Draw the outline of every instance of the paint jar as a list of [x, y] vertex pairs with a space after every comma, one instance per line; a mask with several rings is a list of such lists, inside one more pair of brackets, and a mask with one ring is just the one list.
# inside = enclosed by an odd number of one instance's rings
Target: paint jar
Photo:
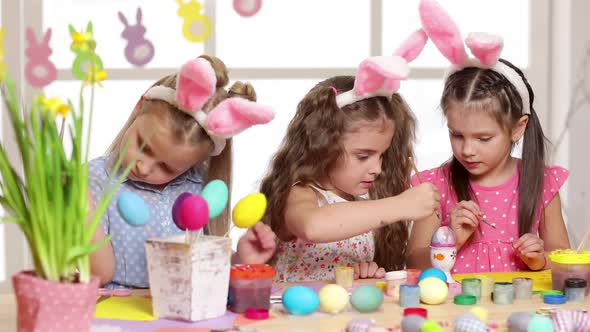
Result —
[[406, 285], [400, 285], [400, 306], [405, 308], [408, 307], [415, 307], [419, 306], [420, 302], [420, 287], [417, 285]]
[[565, 280], [565, 293], [568, 302], [575, 302], [584, 303], [586, 288], [587, 290], [587, 284], [586, 280], [579, 278], [570, 278]]
[[486, 275], [475, 275], [475, 279], [476, 278], [481, 280], [481, 295], [480, 299], [484, 299], [491, 300], [491, 298], [493, 291], [495, 280], [494, 278]]
[[522, 278], [513, 278], [512, 282], [514, 289], [514, 299], [521, 300], [526, 300], [531, 298], [532, 294], [533, 282], [531, 278]]
[[514, 294], [513, 284], [508, 282], [497, 282], [494, 284], [493, 299], [494, 304], [513, 304]]
[[400, 289], [401, 285], [406, 284], [407, 280], [407, 272], [403, 270], [399, 271], [392, 271], [386, 273], [385, 278], [387, 283], [386, 294], [392, 297], [394, 301], [399, 301], [400, 297]]
[[249, 308], [262, 308], [269, 309], [270, 305], [270, 298], [272, 286], [272, 279], [276, 272], [272, 266], [265, 264], [238, 264], [231, 267], [230, 275], [229, 294], [229, 309], [234, 312], [239, 313], [243, 313]]
[[337, 266], [334, 271], [336, 284], [337, 284], [345, 288], [351, 288], [353, 283], [354, 277], [354, 270], [352, 267], [344, 266]]
[[477, 300], [478, 302], [481, 296], [481, 280], [476, 278], [467, 278], [462, 280], [462, 294], [471, 295], [475, 296]]
[[[558, 290], [565, 291], [565, 280], [571, 278], [578, 278], [586, 280], [587, 284], [590, 283], [590, 251], [586, 250], [580, 253], [574, 250], [569, 249], [565, 250], [556, 250], [550, 253], [548, 256], [552, 263], [551, 265], [552, 283], [552, 288]], [[586, 286], [585, 296], [589, 296], [589, 288]]]

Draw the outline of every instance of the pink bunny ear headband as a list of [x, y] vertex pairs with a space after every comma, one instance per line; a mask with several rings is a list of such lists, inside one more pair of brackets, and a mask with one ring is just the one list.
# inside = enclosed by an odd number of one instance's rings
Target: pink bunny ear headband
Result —
[[396, 51], [393, 56], [378, 56], [367, 58], [359, 65], [355, 79], [354, 88], [336, 96], [337, 105], [341, 108], [357, 101], [377, 96], [382, 96], [390, 98], [393, 93], [399, 89], [400, 84], [400, 80], [405, 80], [409, 75], [410, 70], [408, 64], [420, 54], [427, 40], [427, 37], [423, 30], [418, 30], [411, 35]]
[[181, 67], [177, 80], [176, 89], [163, 86], [153, 86], [143, 95], [148, 99], [164, 101], [192, 116], [206, 132], [213, 142], [215, 147], [210, 156], [218, 156], [226, 146], [226, 140], [257, 124], [266, 124], [274, 118], [274, 111], [269, 107], [238, 97], [227, 98], [217, 105], [210, 112], [206, 113], [201, 109], [214, 94], [216, 89], [216, 78], [214, 70], [208, 60], [199, 58], [188, 62]]
[[528, 90], [523, 79], [514, 69], [498, 60], [503, 47], [503, 40], [501, 37], [485, 33], [470, 33], [464, 41], [476, 59], [468, 58], [464, 46], [461, 34], [457, 26], [448, 13], [434, 0], [421, 0], [419, 7], [419, 11], [423, 29], [439, 50], [451, 63], [452, 65], [445, 75], [445, 80], [455, 72], [467, 67], [476, 67], [488, 69], [498, 72], [506, 78], [517, 90], [522, 100], [523, 108], [523, 114], [530, 114], [530, 101]]

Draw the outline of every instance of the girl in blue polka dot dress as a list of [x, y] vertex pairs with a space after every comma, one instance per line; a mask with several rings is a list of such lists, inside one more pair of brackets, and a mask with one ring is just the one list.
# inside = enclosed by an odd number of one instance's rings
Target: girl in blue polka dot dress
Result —
[[[114, 165], [128, 143], [120, 170], [133, 163], [130, 172], [119, 188], [101, 220], [102, 227], [98, 227], [93, 240], [97, 243], [110, 234], [112, 240], [90, 256], [92, 273], [100, 277], [102, 284], [109, 288], [128, 287], [145, 288], [149, 287], [144, 244], [148, 238], [169, 236], [183, 233], [172, 220], [172, 207], [177, 197], [183, 192], [200, 193], [204, 184], [213, 179], [221, 179], [231, 188], [231, 137], [250, 126], [269, 122], [274, 116], [272, 110], [255, 103], [256, 96], [253, 87], [246, 83], [237, 82], [227, 91], [223, 88], [228, 82], [227, 70], [222, 61], [214, 57], [202, 56], [185, 64], [178, 74], [169, 75], [159, 80], [142, 95], [128, 120], [105, 155], [90, 162], [90, 207], [94, 210], [99, 203], [95, 200], [112, 185], [117, 177], [113, 172]], [[268, 226], [260, 223], [249, 230], [238, 242], [237, 251], [232, 257], [232, 263], [264, 263], [273, 255], [275, 247], [275, 236]], [[150, 219], [144, 227], [132, 226], [123, 219], [117, 208], [117, 197], [124, 192], [131, 192], [142, 198], [149, 206]], [[222, 236], [228, 232], [229, 216], [227, 209], [219, 217], [212, 219], [204, 230], [205, 234]]]

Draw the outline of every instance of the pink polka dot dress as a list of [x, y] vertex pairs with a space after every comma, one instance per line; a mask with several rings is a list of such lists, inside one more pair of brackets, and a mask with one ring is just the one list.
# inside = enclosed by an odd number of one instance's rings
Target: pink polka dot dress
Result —
[[[496, 272], [527, 270], [529, 269], [518, 256], [512, 245], [519, 237], [518, 226], [518, 186], [520, 171], [518, 166], [515, 174], [504, 183], [497, 186], [486, 187], [470, 182], [476, 197], [474, 201], [479, 205], [488, 222], [496, 227], [495, 229], [485, 223], [480, 223], [478, 228], [458, 252], [455, 265], [452, 272], [459, 273]], [[450, 226], [451, 219], [450, 214], [458, 202], [446, 175], [448, 174], [448, 165], [419, 173], [423, 182], [432, 182], [437, 188], [441, 196], [441, 211], [442, 225]], [[546, 166], [542, 202], [539, 212], [550, 203], [569, 176], [569, 171], [563, 168], [555, 166]], [[538, 234], [539, 218], [533, 224], [531, 233]], [[417, 185], [418, 181], [415, 175], [412, 179], [412, 185]]]

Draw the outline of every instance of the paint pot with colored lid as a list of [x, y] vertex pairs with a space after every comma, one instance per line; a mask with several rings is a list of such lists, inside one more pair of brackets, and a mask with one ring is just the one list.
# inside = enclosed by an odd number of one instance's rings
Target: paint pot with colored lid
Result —
[[568, 302], [574, 302], [583, 303], [585, 298], [585, 294], [587, 287], [587, 283], [585, 279], [577, 278], [570, 278], [565, 280], [565, 295]]
[[[558, 290], [565, 291], [565, 280], [571, 278], [580, 278], [586, 280], [587, 283], [590, 283], [590, 251], [586, 250], [579, 253], [574, 250], [569, 249], [565, 250], [556, 250], [550, 253], [548, 256], [551, 261], [552, 288]], [[589, 296], [589, 288], [587, 287], [585, 291], [585, 296]]]
[[269, 309], [270, 305], [270, 298], [272, 286], [272, 279], [276, 272], [272, 266], [265, 264], [239, 264], [231, 267], [230, 273], [229, 296], [229, 309], [234, 312], [238, 313], [242, 313], [249, 308], [256, 308]]

